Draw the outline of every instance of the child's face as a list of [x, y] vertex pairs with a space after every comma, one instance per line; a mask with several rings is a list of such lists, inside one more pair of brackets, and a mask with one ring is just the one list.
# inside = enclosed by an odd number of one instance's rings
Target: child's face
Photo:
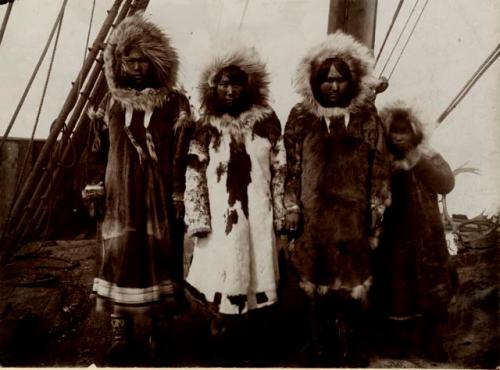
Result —
[[122, 71], [126, 79], [130, 81], [133, 85], [139, 86], [143, 85], [146, 81], [150, 68], [150, 62], [139, 49], [133, 48], [130, 53], [122, 58]]
[[392, 145], [397, 151], [401, 153], [405, 153], [409, 150], [414, 146], [415, 139], [415, 135], [411, 127], [410, 122], [403, 120], [393, 122], [390, 129], [389, 139]]

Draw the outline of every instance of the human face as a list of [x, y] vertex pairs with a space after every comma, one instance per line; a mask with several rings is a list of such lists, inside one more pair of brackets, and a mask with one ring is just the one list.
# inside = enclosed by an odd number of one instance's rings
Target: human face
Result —
[[348, 94], [349, 88], [349, 80], [347, 79], [338, 72], [333, 63], [332, 63], [330, 67], [329, 71], [326, 77], [320, 84], [320, 91], [324, 101], [330, 104], [328, 106], [338, 106], [346, 100]]
[[229, 108], [233, 107], [238, 104], [242, 95], [244, 87], [241, 82], [234, 81], [230, 79], [226, 73], [223, 73], [219, 82], [217, 85], [217, 95], [220, 102], [225, 106]]
[[150, 62], [139, 49], [133, 48], [130, 53], [122, 58], [122, 70], [127, 79], [135, 85], [139, 86], [145, 84], [150, 68]]
[[389, 136], [392, 145], [396, 150], [398, 152], [403, 154], [409, 151], [414, 145], [415, 139], [415, 135], [411, 127], [410, 122], [405, 120], [403, 121], [394, 121], [391, 125]]

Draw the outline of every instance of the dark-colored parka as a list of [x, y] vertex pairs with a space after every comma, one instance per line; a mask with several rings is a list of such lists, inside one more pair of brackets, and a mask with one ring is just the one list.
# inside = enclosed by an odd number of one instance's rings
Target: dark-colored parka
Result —
[[[299, 272], [303, 287], [311, 286], [321, 292], [340, 291], [354, 298], [364, 298], [371, 285], [370, 258], [371, 244], [376, 245], [384, 209], [390, 200], [388, 185], [388, 165], [383, 128], [373, 103], [375, 80], [373, 76], [373, 58], [369, 49], [350, 36], [337, 31], [309, 52], [300, 63], [295, 81], [297, 91], [302, 97], [302, 101], [295, 105], [289, 115], [284, 134], [287, 157], [287, 173], [285, 193], [285, 205], [288, 210], [301, 209], [303, 225], [295, 242], [293, 259], [295, 268]], [[312, 90], [311, 81], [319, 66], [327, 59], [336, 57], [343, 60], [348, 66], [357, 91], [346, 108], [325, 108], [316, 100]], [[328, 121], [338, 123], [328, 127]], [[340, 122], [334, 117], [340, 117]]]
[[453, 294], [456, 282], [455, 272], [451, 265], [445, 237], [443, 222], [438, 207], [438, 194], [447, 194], [454, 188], [454, 176], [449, 166], [440, 154], [430, 148], [424, 126], [412, 108], [402, 102], [397, 102], [380, 111], [388, 135], [395, 117], [407, 116], [414, 134], [424, 138], [420, 144], [408, 152], [404, 158], [392, 158], [392, 205], [386, 209], [384, 220], [384, 230], [380, 245], [376, 253], [374, 293], [378, 308], [386, 315], [401, 318], [421, 314], [444, 314]]
[[[187, 99], [176, 87], [178, 64], [178, 57], [169, 40], [158, 27], [138, 14], [127, 18], [117, 26], [107, 44], [104, 54], [104, 69], [109, 91], [98, 111], [91, 114], [95, 132], [109, 134], [109, 148], [104, 180], [105, 192], [105, 210], [102, 225], [102, 259], [97, 276], [94, 281], [93, 291], [100, 297], [122, 305], [146, 305], [177, 296], [182, 279], [183, 223], [175, 218], [174, 202], [182, 202], [184, 193], [186, 159], [191, 122], [190, 107]], [[124, 85], [118, 77], [123, 56], [128, 48], [139, 48], [149, 61], [158, 85], [138, 91]]]

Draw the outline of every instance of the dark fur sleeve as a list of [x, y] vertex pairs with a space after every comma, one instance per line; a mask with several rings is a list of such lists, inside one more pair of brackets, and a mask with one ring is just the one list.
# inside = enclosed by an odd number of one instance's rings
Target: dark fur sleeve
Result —
[[107, 123], [107, 119], [110, 100], [110, 95], [108, 92], [101, 101], [97, 109], [91, 107], [87, 113], [90, 119], [89, 136], [87, 147], [87, 155], [88, 177], [87, 184], [96, 184], [100, 182], [104, 182], [105, 172], [109, 147], [109, 135]]
[[174, 127], [175, 133], [175, 145], [173, 163], [173, 193], [172, 197], [174, 201], [183, 201], [185, 186], [185, 175], [187, 163], [187, 156], [190, 138], [192, 135], [194, 126], [191, 115], [191, 111], [188, 99], [183, 95], [177, 92], [175, 96], [177, 100], [179, 108]]
[[414, 168], [415, 174], [419, 180], [423, 182], [431, 191], [441, 194], [446, 194], [452, 191], [455, 182], [453, 172], [448, 164], [440, 154], [436, 153], [430, 157], [423, 155]]
[[371, 225], [370, 236], [374, 237], [377, 241], [382, 231], [382, 227], [383, 215], [387, 206], [389, 206], [391, 202], [390, 182], [391, 170], [390, 157], [387, 149], [384, 130], [381, 122], [375, 110], [372, 116], [377, 122], [377, 136], [372, 161], [371, 185], [370, 194]]
[[284, 204], [287, 209], [296, 206], [301, 207], [300, 197], [301, 187], [302, 159], [302, 149], [304, 136], [303, 131], [304, 112], [299, 104], [298, 104], [292, 108], [285, 126], [284, 139], [284, 143], [286, 151], [287, 168], [286, 172]]

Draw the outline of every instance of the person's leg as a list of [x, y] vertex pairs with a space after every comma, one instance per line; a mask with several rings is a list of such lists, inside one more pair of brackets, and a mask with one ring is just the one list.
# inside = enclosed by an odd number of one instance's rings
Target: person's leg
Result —
[[133, 337], [133, 321], [132, 316], [125, 313], [116, 306], [114, 306], [110, 317], [111, 333], [112, 331], [111, 345], [105, 356], [106, 361], [110, 364], [125, 364], [130, 360], [131, 352], [133, 345], [132, 341]]

